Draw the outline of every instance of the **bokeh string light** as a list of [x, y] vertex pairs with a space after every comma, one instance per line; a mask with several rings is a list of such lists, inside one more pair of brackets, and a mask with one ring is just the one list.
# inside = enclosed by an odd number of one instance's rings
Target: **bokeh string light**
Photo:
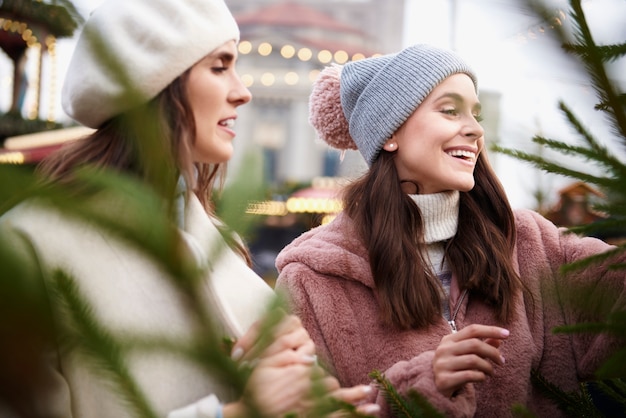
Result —
[[525, 32], [521, 32], [515, 35], [515, 38], [518, 43], [523, 44], [529, 41], [534, 40], [541, 36], [548, 34], [548, 32], [554, 30], [558, 27], [562, 27], [565, 20], [566, 22], [567, 16], [564, 11], [557, 9], [554, 15], [550, 20], [549, 24], [547, 25], [544, 23], [536, 24], [528, 28]]
[[[277, 46], [265, 41], [262, 41], [255, 44], [247, 40], [242, 40], [238, 46], [238, 53], [244, 56], [254, 54], [264, 58], [270, 58], [278, 55], [286, 60], [298, 60], [302, 62], [311, 62], [318, 67], [307, 71], [306, 77], [290, 68], [278, 70], [266, 71], [259, 74], [254, 74], [251, 72], [245, 72], [241, 74], [242, 81], [248, 88], [256, 84], [265, 87], [275, 86], [279, 82], [288, 86], [296, 86], [302, 83], [307, 83], [308, 87], [317, 77], [321, 68], [332, 63], [343, 64], [349, 61], [354, 61], [366, 58], [366, 54], [359, 52], [355, 53], [350, 56], [349, 53], [343, 50], [332, 51], [325, 49], [316, 52], [307, 47], [296, 48], [294, 45], [288, 44]], [[381, 54], [377, 53], [370, 56], [378, 56]]]

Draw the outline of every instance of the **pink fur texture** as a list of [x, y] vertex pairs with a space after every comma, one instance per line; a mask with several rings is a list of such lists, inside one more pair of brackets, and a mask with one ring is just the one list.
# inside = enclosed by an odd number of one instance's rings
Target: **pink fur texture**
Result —
[[345, 117], [342, 109], [340, 95], [340, 76], [342, 67], [338, 65], [333, 65], [327, 67], [322, 71], [314, 84], [309, 103], [309, 121], [318, 133], [319, 137], [332, 147], [341, 150], [352, 149], [356, 151], [357, 147], [349, 132], [348, 122]]

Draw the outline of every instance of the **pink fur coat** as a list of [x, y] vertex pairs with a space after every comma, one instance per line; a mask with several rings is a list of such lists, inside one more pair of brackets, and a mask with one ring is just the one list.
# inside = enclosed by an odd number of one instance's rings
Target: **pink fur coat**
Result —
[[[514, 259], [522, 279], [533, 298], [520, 295], [515, 299], [516, 317], [508, 324], [497, 324], [492, 309], [470, 294], [463, 302], [457, 317], [457, 326], [461, 328], [473, 323], [502, 325], [512, 332], [499, 349], [507, 361], [504, 366], [496, 367], [495, 374], [480, 384], [469, 384], [457, 395], [450, 399], [440, 394], [434, 386], [432, 367], [434, 351], [443, 336], [451, 331], [445, 320], [429, 328], [403, 331], [384, 325], [379, 318], [373, 279], [370, 270], [367, 252], [348, 217], [340, 214], [332, 223], [306, 232], [282, 251], [277, 260], [278, 275], [277, 290], [287, 293], [295, 313], [299, 315], [317, 345], [320, 356], [344, 386], [370, 382], [369, 373], [375, 369], [381, 371], [401, 393], [414, 389], [426, 396], [433, 405], [448, 416], [511, 417], [511, 405], [524, 404], [539, 416], [559, 417], [563, 415], [554, 404], [535, 389], [531, 382], [531, 370], [536, 369], [549, 381], [568, 391], [577, 390], [579, 381], [590, 378], [601, 363], [619, 342], [604, 336], [589, 334], [552, 334], [554, 326], [596, 320], [575, 304], [566, 303], [565, 290], [587, 283], [594, 283], [587, 291], [598, 292], [609, 289], [610, 303], [603, 303], [604, 313], [623, 305], [626, 301], [624, 272], [597, 267], [564, 279], [556, 274], [559, 265], [612, 248], [600, 240], [567, 234], [533, 211], [521, 210], [516, 212], [517, 242]], [[377, 393], [377, 402], [384, 406], [383, 394]]]

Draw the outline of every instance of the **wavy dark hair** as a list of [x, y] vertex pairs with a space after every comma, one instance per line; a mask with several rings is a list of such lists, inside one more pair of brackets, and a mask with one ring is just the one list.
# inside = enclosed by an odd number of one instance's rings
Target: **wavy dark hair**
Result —
[[[441, 300], [443, 290], [440, 282], [425, 259], [424, 227], [418, 206], [402, 189], [394, 162], [394, 153], [382, 151], [366, 174], [346, 188], [344, 195], [345, 212], [353, 220], [368, 251], [382, 317], [385, 323], [404, 329], [421, 328], [437, 322], [442, 313]], [[446, 245], [445, 255], [461, 289], [468, 289], [473, 296], [479, 297], [495, 308], [499, 321], [506, 322], [513, 317], [513, 296], [524, 287], [514, 268], [512, 258], [516, 237], [514, 216], [506, 195], [483, 150], [479, 156], [474, 173], [476, 184], [472, 191], [460, 193], [458, 232]]]
[[[181, 175], [185, 178], [189, 193], [195, 193], [209, 215], [215, 216], [214, 196], [222, 191], [226, 174], [226, 163], [216, 164], [194, 163], [192, 150], [196, 140], [196, 127], [193, 113], [186, 94], [190, 68], [164, 89], [161, 93], [144, 105], [130, 110], [114, 117], [106, 122], [92, 134], [65, 146], [42, 161], [36, 170], [47, 181], [54, 181], [71, 184], [75, 181], [74, 172], [82, 167], [94, 167], [113, 170], [137, 177], [151, 186], [167, 198], [171, 198], [174, 194], [178, 179]], [[250, 266], [251, 260], [247, 248], [237, 239], [226, 239], [241, 254]], [[230, 238], [230, 234], [223, 232], [226, 238]]]

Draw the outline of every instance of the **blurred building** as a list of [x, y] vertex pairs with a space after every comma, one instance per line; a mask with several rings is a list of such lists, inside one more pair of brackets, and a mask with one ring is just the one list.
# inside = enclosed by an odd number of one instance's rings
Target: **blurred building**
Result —
[[[335, 63], [340, 64], [374, 55], [394, 52], [402, 48], [404, 0], [254, 0], [226, 0], [240, 27], [241, 35], [239, 50], [238, 72], [253, 95], [252, 103], [238, 109], [237, 133], [235, 158], [230, 165], [232, 171], [247, 170], [246, 175], [262, 177], [268, 188], [276, 193], [268, 202], [254, 203], [254, 213], [263, 215], [263, 221], [249, 242], [257, 271], [271, 282], [275, 276], [274, 259], [279, 251], [301, 233], [312, 227], [320, 224], [329, 212], [326, 208], [333, 200], [336, 188], [318, 185], [320, 179], [331, 179], [321, 183], [332, 184], [335, 177], [354, 177], [367, 167], [359, 152], [348, 151], [340, 165], [340, 153], [316, 138], [316, 133], [308, 122], [308, 101], [313, 82], [324, 67]], [[239, 166], [247, 150], [258, 156], [258, 168]]]
[[[308, 100], [313, 82], [322, 68], [333, 63], [343, 64], [348, 61], [399, 50], [402, 46], [404, 0], [279, 0], [226, 0], [241, 28], [238, 71], [254, 96], [251, 104], [241, 108], [237, 128], [236, 147], [240, 148], [235, 156], [242, 157], [244, 149], [258, 153], [262, 161], [262, 172], [254, 173], [264, 178], [270, 186], [291, 182], [310, 182], [313, 177], [344, 175], [365, 168], [359, 153], [349, 152], [343, 163], [339, 165], [339, 152], [331, 150], [316, 138], [315, 132], [308, 122]], [[231, 165], [237, 170], [237, 159]]]
[[549, 209], [545, 214], [546, 218], [550, 220], [557, 225], [568, 227], [584, 225], [606, 218], [605, 215], [593, 209], [594, 204], [598, 203], [599, 199], [604, 198], [603, 194], [597, 190], [583, 182], [575, 182], [559, 190], [559, 199], [555, 206]]
[[[583, 182], [577, 181], [559, 190], [559, 200], [554, 206], [544, 213], [544, 216], [558, 226], [567, 227], [571, 227], [582, 226], [605, 220], [610, 220], [607, 214], [594, 209], [596, 205], [602, 202], [606, 202], [606, 196], [596, 189]], [[608, 231], [598, 232], [592, 235], [605, 241], [617, 245], [626, 242], [626, 229], [623, 222], [617, 222], [615, 227]]]

